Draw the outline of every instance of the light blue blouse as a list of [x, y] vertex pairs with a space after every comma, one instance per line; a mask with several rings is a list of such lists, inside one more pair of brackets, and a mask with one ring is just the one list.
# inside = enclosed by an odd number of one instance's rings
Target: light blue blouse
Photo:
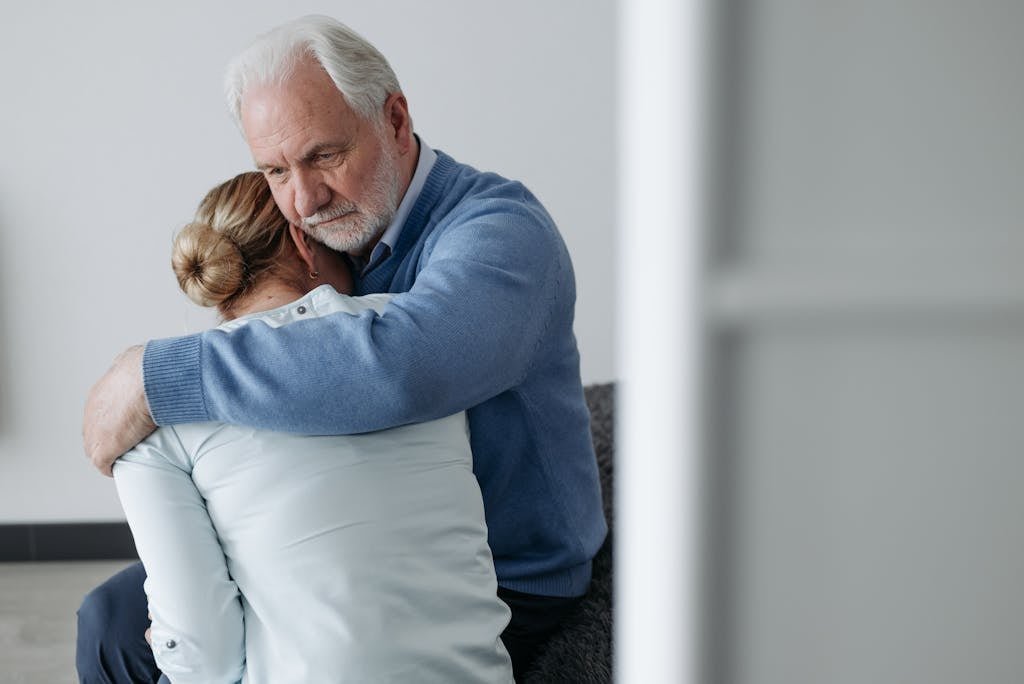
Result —
[[[148, 576], [145, 587], [153, 617], [153, 650], [158, 665], [174, 684], [354, 682], [512, 682], [510, 660], [499, 637], [511, 614], [499, 598], [479, 487], [474, 476], [465, 415], [461, 413], [440, 420], [361, 435], [310, 437], [277, 433], [218, 423], [197, 423], [161, 428], [114, 464], [117, 489]], [[358, 316], [387, 315], [388, 294], [351, 299], [325, 285], [285, 307], [229, 322], [223, 326], [300, 324], [302, 319], [342, 311]]]

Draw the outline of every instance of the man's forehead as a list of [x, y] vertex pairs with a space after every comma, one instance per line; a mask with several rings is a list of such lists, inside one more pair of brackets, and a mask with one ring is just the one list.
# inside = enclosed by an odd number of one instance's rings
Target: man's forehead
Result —
[[248, 101], [243, 100], [242, 113], [242, 125], [244, 136], [252, 151], [279, 152], [285, 147], [291, 155], [318, 145], [345, 143], [358, 135], [360, 124], [358, 117], [348, 116], [337, 108], [300, 99], [288, 99], [279, 93], [261, 92]]

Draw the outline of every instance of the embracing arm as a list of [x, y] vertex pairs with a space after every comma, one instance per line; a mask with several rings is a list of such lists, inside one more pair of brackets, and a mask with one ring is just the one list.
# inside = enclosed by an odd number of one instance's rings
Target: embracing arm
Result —
[[203, 500], [188, 472], [182, 447], [170, 428], [156, 432], [119, 460], [114, 467], [114, 476], [119, 496], [147, 574], [145, 587], [153, 620], [152, 631], [153, 652], [159, 667], [175, 684], [204, 683], [233, 684], [241, 679], [244, 662], [244, 635], [242, 611], [237, 587], [229, 575], [223, 553]]
[[111, 476], [111, 467], [115, 459], [141, 441], [155, 429], [144, 395], [142, 376], [142, 363], [143, 347], [136, 346], [128, 349], [116, 357], [111, 367], [91, 389], [86, 402], [83, 419], [83, 444], [87, 455], [96, 467], [105, 475]]
[[518, 384], [527, 373], [554, 315], [571, 315], [573, 294], [572, 270], [565, 247], [546, 214], [509, 201], [493, 200], [480, 212], [448, 227], [436, 241], [411, 291], [396, 295], [381, 316], [336, 314], [271, 328], [256, 322], [229, 332], [211, 331], [198, 335], [154, 341], [147, 346], [144, 361], [146, 396], [158, 424], [213, 420], [306, 434], [344, 434], [369, 431], [438, 418], [472, 407]]

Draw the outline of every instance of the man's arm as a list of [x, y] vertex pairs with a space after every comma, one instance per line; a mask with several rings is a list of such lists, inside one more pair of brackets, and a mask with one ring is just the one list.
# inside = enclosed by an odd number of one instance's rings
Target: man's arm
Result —
[[238, 590], [228, 571], [223, 553], [202, 497], [191, 478], [183, 450], [170, 430], [160, 430], [117, 461], [113, 472], [119, 496], [147, 574], [145, 587], [153, 622], [151, 633], [153, 651], [159, 668], [176, 683], [233, 684], [241, 679], [244, 662], [244, 624]]
[[438, 240], [410, 292], [396, 295], [382, 315], [334, 315], [297, 322], [275, 329], [253, 323], [231, 332], [210, 331], [197, 338], [152, 342], [145, 351], [146, 393], [157, 422], [212, 420], [307, 434], [346, 434], [375, 430], [442, 417], [472, 407], [523, 381], [556, 311], [572, 311], [574, 293], [568, 255], [554, 228], [516, 203], [495, 200], [489, 211], [453, 226]]
[[221, 331], [151, 342], [145, 352], [145, 394], [158, 424], [212, 420], [305, 434], [350, 434], [434, 419], [470, 408], [522, 382], [555, 316], [571, 317], [575, 287], [568, 253], [550, 220], [538, 206], [493, 199], [447, 230], [434, 246], [411, 291], [396, 295], [382, 316], [337, 314], [298, 322], [274, 329], [256, 322], [228, 333]]

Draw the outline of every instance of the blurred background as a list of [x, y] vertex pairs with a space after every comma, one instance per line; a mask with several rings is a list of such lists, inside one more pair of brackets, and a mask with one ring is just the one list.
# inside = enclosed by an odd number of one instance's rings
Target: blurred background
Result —
[[1018, 579], [1024, 572], [1024, 420], [1024, 85], [1024, 3], [995, 0], [752, 0], [651, 2], [621, 3], [620, 245], [647, 244], [627, 254], [620, 280], [619, 373], [623, 440], [618, 455], [617, 619], [620, 681], [699, 681], [743, 684], [944, 682], [1007, 682], [1024, 680], [1024, 598]]
[[1024, 270], [1024, 186], [1024, 4], [1013, 0], [758, 0], [439, 2], [174, 3], [159, 7], [112, 1], [81, 4], [55, 0], [6, 7], [0, 31], [0, 131], [7, 135], [0, 161], [0, 560], [15, 560], [25, 525], [64, 524], [54, 556], [86, 526], [123, 520], [112, 484], [85, 464], [78, 433], [84, 394], [121, 348], [148, 339], [204, 329], [213, 321], [179, 294], [168, 265], [170, 240], [209, 187], [252, 164], [221, 100], [222, 67], [252, 36], [296, 15], [317, 12], [339, 17], [374, 42], [395, 66], [423, 140], [467, 163], [523, 180], [550, 208], [573, 254], [578, 284], [577, 328], [585, 383], [620, 382], [617, 524], [619, 682], [817, 683], [1014, 682], [1024, 679], [1024, 524], [1024, 420]]

